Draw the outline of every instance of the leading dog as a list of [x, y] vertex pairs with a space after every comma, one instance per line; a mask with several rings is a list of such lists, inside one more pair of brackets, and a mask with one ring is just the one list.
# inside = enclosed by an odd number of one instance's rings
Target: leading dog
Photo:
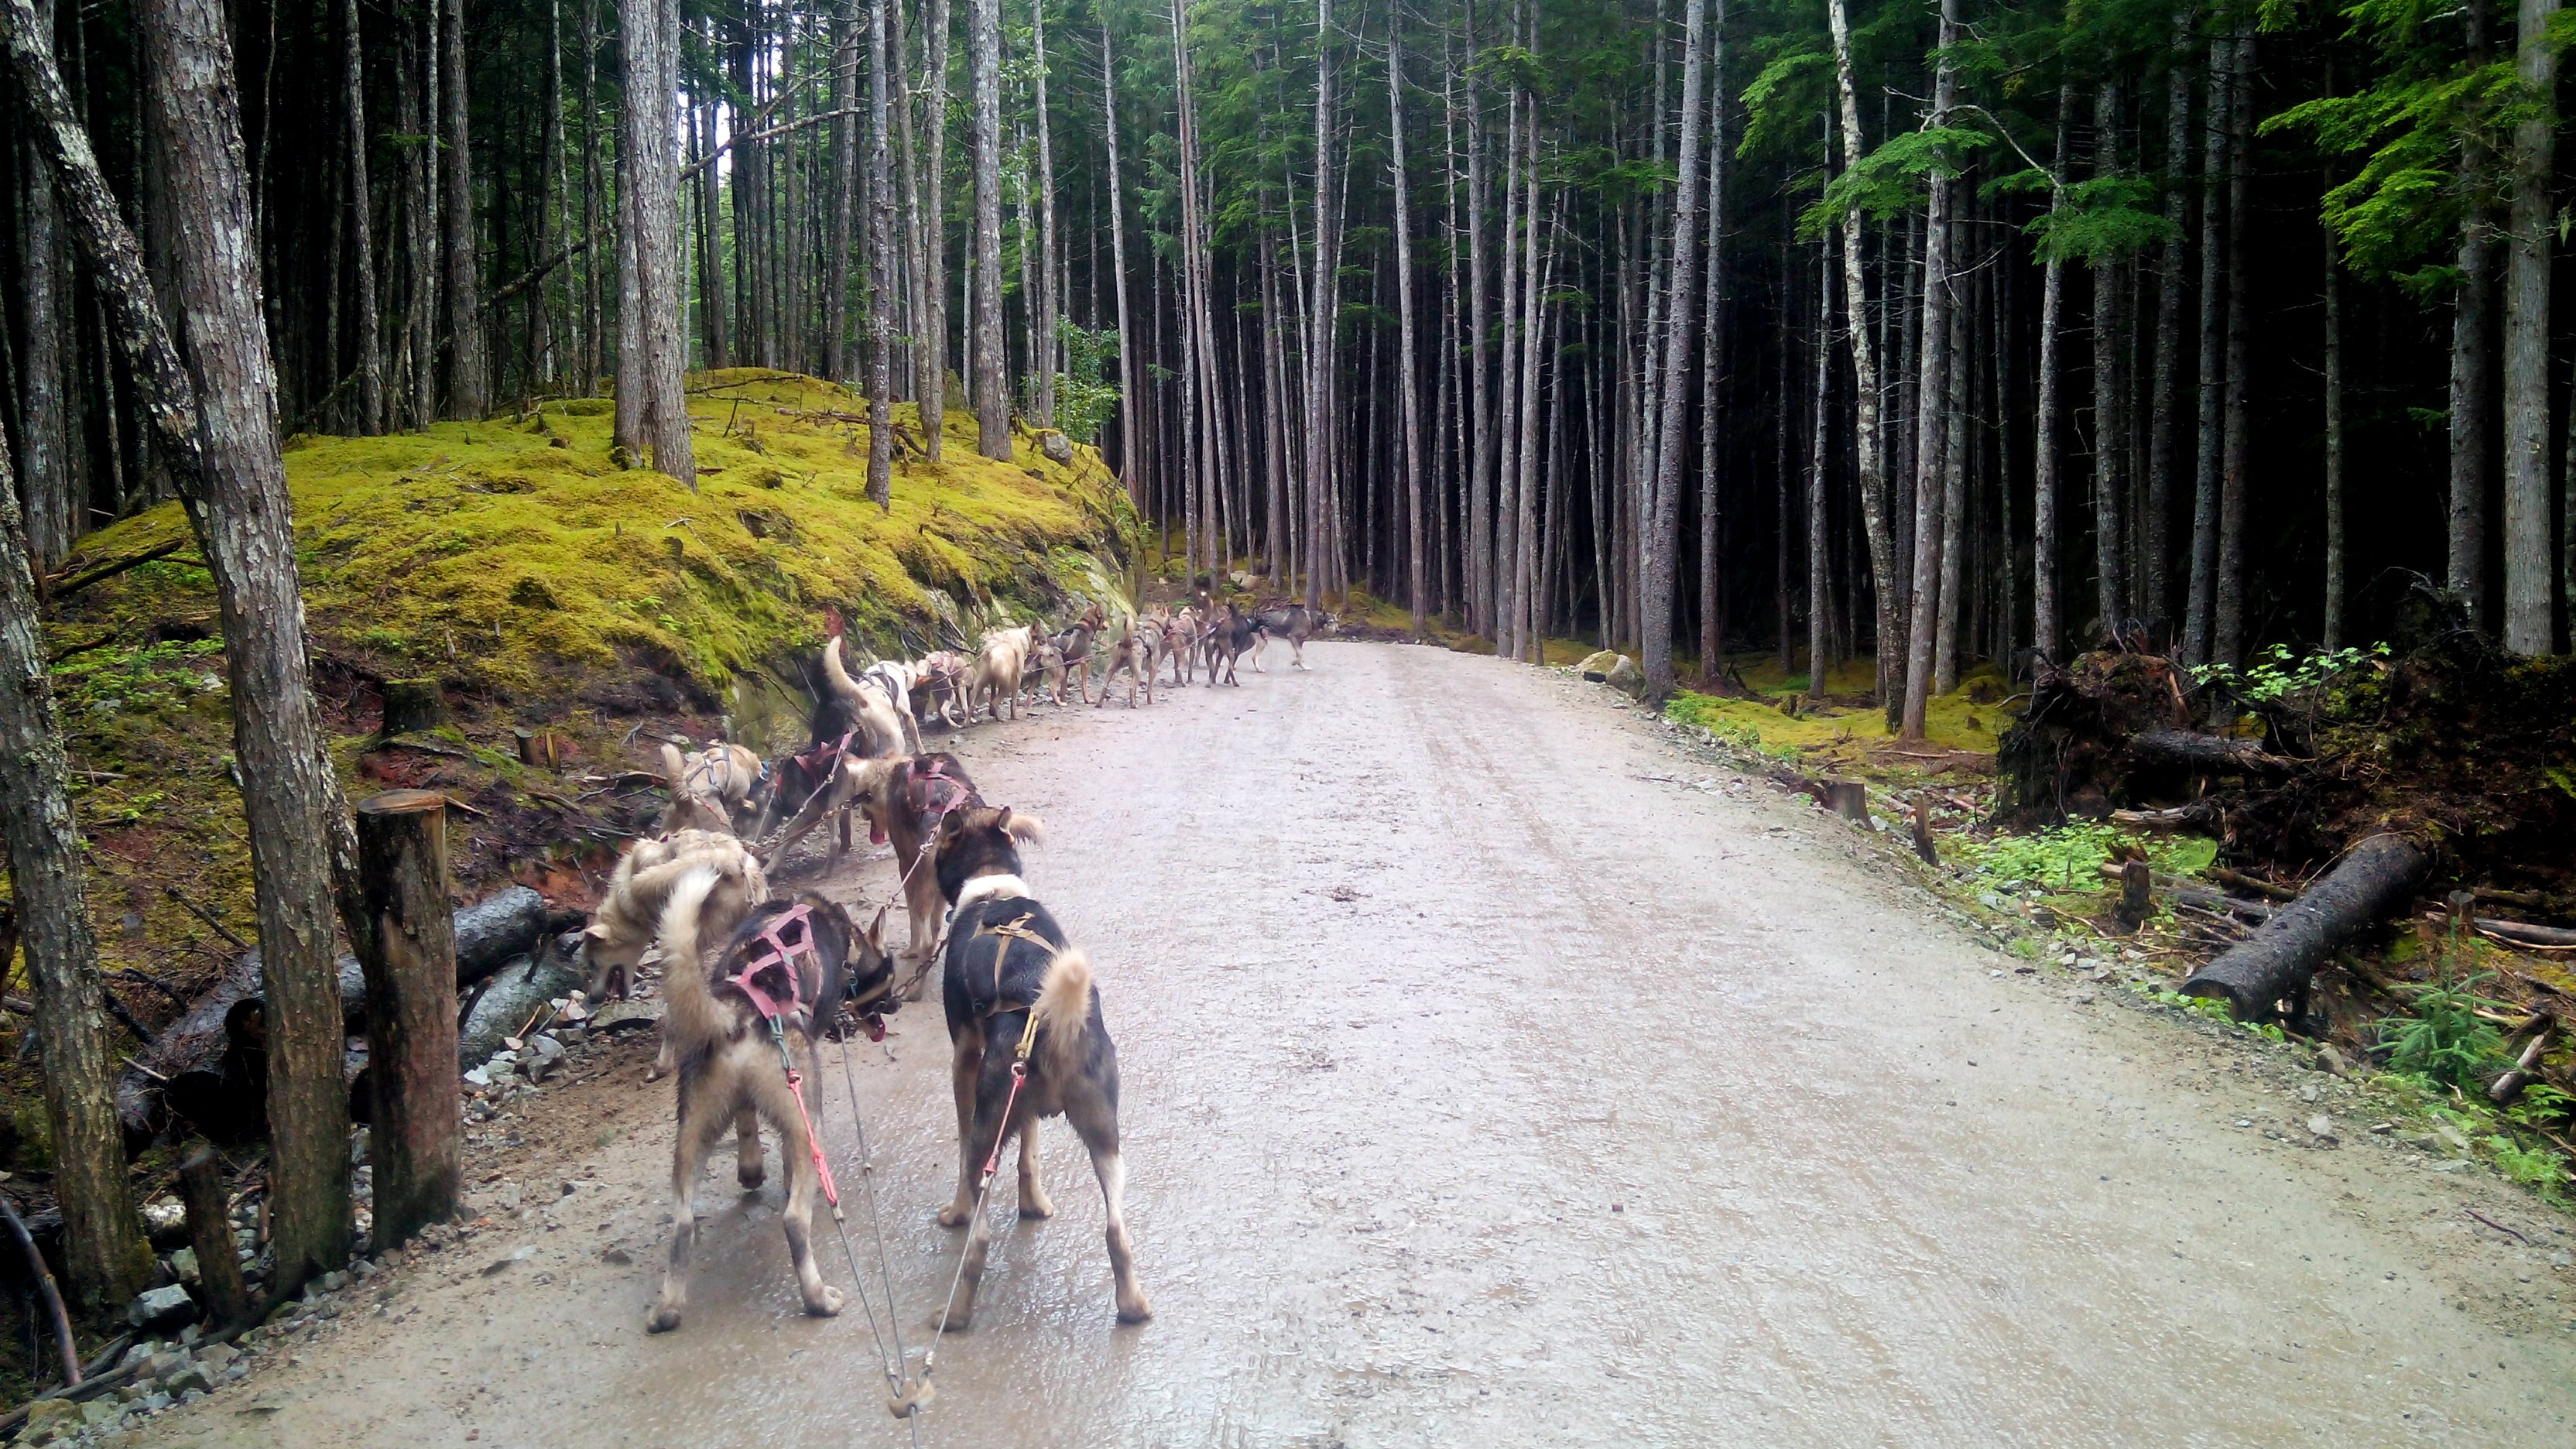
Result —
[[843, 1307], [842, 1291], [824, 1284], [811, 1254], [814, 1199], [825, 1180], [798, 1079], [816, 1080], [817, 1043], [846, 1004], [863, 1015], [889, 1009], [892, 969], [881, 950], [882, 917], [862, 936], [839, 906], [816, 894], [763, 904], [735, 928], [723, 949], [708, 959], [703, 948], [716, 937], [704, 908], [723, 880], [712, 865], [692, 865], [672, 889], [659, 936], [665, 960], [666, 1041], [676, 1060], [678, 1082], [672, 1189], [673, 1236], [660, 1299], [647, 1320], [648, 1331], [667, 1332], [681, 1324], [696, 1229], [691, 1193], [720, 1132], [730, 1123], [737, 1142], [737, 1180], [747, 1191], [760, 1187], [766, 1174], [759, 1134], [764, 1121], [778, 1136], [788, 1181], [783, 1226], [805, 1312], [825, 1318]]
[[[925, 850], [943, 817], [957, 808], [984, 803], [973, 782], [954, 755], [940, 752], [882, 760], [841, 759], [822, 788], [816, 790], [768, 857], [764, 868], [773, 870], [804, 835], [830, 815], [846, 809], [867, 820], [871, 844], [891, 844], [910, 924], [910, 943], [904, 955], [914, 968], [903, 989], [907, 999], [918, 993], [933, 957], [944, 905]], [[836, 863], [841, 850], [836, 843], [831, 856]]]
[[1302, 650], [1304, 643], [1321, 634], [1331, 633], [1338, 626], [1334, 615], [1326, 612], [1308, 609], [1303, 603], [1293, 602], [1257, 612], [1252, 619], [1261, 628], [1262, 636], [1254, 645], [1252, 651], [1255, 670], [1262, 671], [1262, 657], [1271, 638], [1281, 639], [1291, 643], [1293, 668], [1304, 669]]
[[1042, 835], [1039, 821], [979, 805], [952, 811], [941, 820], [934, 859], [940, 889], [953, 908], [943, 971], [943, 1001], [953, 1049], [952, 1080], [961, 1141], [957, 1195], [936, 1217], [942, 1227], [972, 1226], [955, 1294], [934, 1322], [944, 1332], [968, 1328], [991, 1242], [990, 1215], [978, 1210], [983, 1165], [997, 1160], [1005, 1138], [1018, 1136], [1019, 1212], [1026, 1219], [1053, 1215], [1038, 1176], [1038, 1121], [1061, 1113], [1085, 1145], [1105, 1200], [1107, 1245], [1120, 1323], [1143, 1322], [1152, 1312], [1137, 1280], [1123, 1213], [1124, 1174], [1117, 1115], [1119, 1084], [1116, 1049], [1106, 1030], [1091, 966], [1021, 879], [1019, 846]]

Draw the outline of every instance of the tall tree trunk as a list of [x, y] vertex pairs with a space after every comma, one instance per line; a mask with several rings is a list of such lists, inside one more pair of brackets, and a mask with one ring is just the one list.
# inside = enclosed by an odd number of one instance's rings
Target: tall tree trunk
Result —
[[2526, 655], [2548, 654], [2554, 643], [2549, 349], [2550, 253], [2555, 211], [2553, 198], [2557, 52], [2548, 32], [2559, 0], [2522, 0], [2518, 7], [2517, 66], [2524, 109], [2515, 127], [2507, 266], [2503, 391], [2504, 413], [2504, 608], [2501, 636], [2506, 648]]
[[485, 343], [474, 220], [472, 172], [468, 125], [468, 83], [463, 36], [463, 0], [442, 0], [441, 47], [442, 114], [441, 147], [444, 160], [445, 284], [450, 360], [447, 416], [468, 421], [481, 419], [490, 409], [487, 347]]
[[972, 387], [979, 424], [979, 452], [987, 458], [1008, 461], [1012, 455], [1010, 407], [1001, 294], [1000, 242], [1001, 220], [1000, 39], [999, 0], [970, 0], [969, 51], [974, 122], [973, 149], [974, 220], [972, 238], [976, 284], [970, 315]]
[[711, 101], [694, 107], [694, 124], [703, 160], [694, 168], [693, 179], [698, 187], [701, 293], [704, 321], [706, 367], [715, 371], [733, 366], [728, 300], [729, 289], [722, 260], [721, 200], [716, 159], [716, 107]]
[[[947, 130], [947, 78], [950, 43], [950, 0], [927, 0], [929, 20], [924, 39], [924, 118], [923, 220], [925, 270], [921, 286], [925, 310], [918, 324], [915, 383], [926, 459], [934, 464], [942, 459], [946, 394], [948, 321], [944, 159]], [[1133, 367], [1122, 351], [1122, 379]], [[1131, 409], [1137, 400], [1131, 386], [1126, 400]], [[1131, 471], [1131, 491], [1136, 460], [1131, 456], [1126, 465]], [[1125, 263], [1119, 262], [1123, 298]], [[1122, 348], [1135, 338], [1122, 335]]]
[[[0, 437], [0, 826], [33, 996], [53, 1160], [55, 1197], [63, 1216], [62, 1256], [74, 1310], [87, 1319], [119, 1309], [147, 1283], [153, 1262], [129, 1193], [123, 1138], [113, 1090], [115, 1062], [102, 1016], [102, 988], [90, 923], [78, 828], [70, 803], [68, 770], [39, 623], [40, 604], [6, 439]], [[44, 171], [30, 170], [34, 181], [50, 186]]]
[[1971, 368], [1968, 335], [1974, 323], [1973, 309], [1952, 296], [1944, 395], [1938, 404], [1944, 410], [1941, 487], [1942, 493], [1937, 614], [1933, 680], [1933, 692], [1946, 695], [1956, 689], [1958, 683], [1960, 635], [1968, 620], [1969, 601], [1962, 585], [1969, 523], [1967, 515], [1968, 387]]
[[[2124, 350], [2129, 339], [2121, 304], [2125, 259], [2103, 252], [2093, 263], [2092, 373], [2094, 397], [2093, 502], [2097, 591], [2097, 636], [2117, 637], [2128, 612], [2123, 505], [2126, 490], [2128, 392]], [[2122, 112], [2119, 85], [2107, 81], [2096, 91], [2094, 111], [2094, 178], [2106, 186], [2119, 176], [2118, 141]]]
[[[2458, 596], [2471, 622], [2483, 622], [2487, 616], [2485, 577], [2486, 522], [2492, 485], [2495, 347], [2494, 312], [2496, 207], [2492, 193], [2493, 152], [2484, 142], [2484, 126], [2467, 125], [2461, 131], [2459, 173], [2464, 202], [2455, 266], [2459, 279], [2454, 303], [2449, 382], [2449, 472], [2446, 586]], [[2492, 0], [2468, 0], [2463, 9], [2466, 48], [2471, 66], [2483, 66], [2492, 60]]]
[[[1948, 328], [1951, 323], [1950, 233], [1949, 211], [1952, 180], [1936, 169], [1930, 176], [1925, 222], [1922, 317], [1914, 463], [1915, 517], [1906, 687], [1901, 722], [1904, 739], [1922, 740], [1934, 662], [1934, 635], [1938, 621], [1938, 550], [1942, 527], [1944, 435]], [[1947, 127], [1956, 105], [1957, 80], [1953, 48], [1958, 38], [1959, 0], [1943, 0], [1940, 29], [1941, 49], [1929, 126]]]
[[[1893, 655], [1898, 636], [1894, 546], [1888, 513], [1887, 475], [1882, 444], [1880, 377], [1870, 331], [1861, 208], [1856, 204], [1843, 215], [1841, 259], [1848, 341], [1854, 364], [1854, 460], [1876, 605], [1875, 643], [1877, 694], [1882, 706], [1893, 699]], [[1859, 165], [1865, 149], [1860, 128], [1846, 0], [1828, 0], [1828, 14], [1836, 63], [1837, 119], [1845, 172]]]
[[2234, 81], [2234, 40], [2219, 36], [2210, 42], [2203, 152], [2196, 459], [2189, 589], [2181, 652], [2184, 664], [2202, 664], [2211, 660], [2218, 565], [2224, 407], [2228, 384], [2225, 357], [2228, 212]]
[[2245, 555], [2250, 482], [2250, 305], [2245, 223], [2249, 200], [2255, 43], [2251, 24], [2240, 24], [2235, 35], [2230, 107], [2226, 287], [2226, 388], [2223, 420], [2217, 579], [2214, 611], [2213, 658], [2232, 666], [2243, 658]]
[[1664, 343], [1663, 392], [1645, 562], [1641, 644], [1647, 701], [1658, 709], [1675, 688], [1672, 643], [1683, 441], [1690, 407], [1685, 385], [1697, 321], [1696, 290], [1705, 241], [1698, 231], [1703, 136], [1701, 112], [1707, 45], [1706, 0], [1689, 0], [1686, 16], [1679, 154], [1670, 258], [1670, 299]]
[[[2033, 643], [2042, 661], [2057, 661], [2063, 638], [2059, 587], [2060, 575], [2059, 505], [2062, 447], [2060, 443], [2064, 259], [2052, 248], [2044, 261], [2035, 421], [2033, 531]], [[2076, 90], [2067, 83], [2059, 91], [2055, 149], [2052, 157], [2051, 216], [2062, 216], [2066, 202], [2064, 179], [2069, 162], [2069, 135]]]
[[1330, 441], [1331, 400], [1339, 298], [1334, 222], [1331, 143], [1332, 93], [1330, 0], [1317, 0], [1317, 75], [1315, 97], [1315, 273], [1307, 352], [1308, 373], [1306, 434], [1308, 563], [1303, 598], [1309, 610], [1320, 610], [1327, 549], [1327, 503], [1332, 494], [1334, 474]]
[[885, 512], [890, 512], [893, 429], [892, 410], [895, 335], [892, 314], [898, 274], [889, 118], [889, 9], [896, 0], [875, 0], [871, 6], [870, 37], [869, 154], [867, 178], [869, 216], [868, 237], [869, 416], [868, 495]]
[[[1706, 297], [1701, 375], [1701, 439], [1699, 506], [1699, 667], [1703, 680], [1716, 680], [1723, 658], [1724, 607], [1722, 586], [1720, 479], [1723, 455], [1720, 420], [1720, 388], [1724, 343], [1722, 327], [1725, 292], [1725, 234], [1724, 189], [1727, 157], [1723, 35], [1726, 18], [1725, 0], [1715, 0], [1711, 22], [1709, 97], [1711, 142], [1708, 161]], [[1829, 355], [1829, 336], [1818, 344]], [[1831, 146], [1830, 122], [1825, 145]]]
[[1388, 44], [1391, 165], [1394, 213], [1399, 332], [1397, 384], [1400, 394], [1408, 570], [1407, 581], [1411, 636], [1419, 641], [1427, 635], [1428, 579], [1422, 490], [1420, 406], [1415, 347], [1415, 316], [1411, 266], [1410, 215], [1404, 147], [1403, 86], [1399, 22], [1390, 33]]
[[357, 430], [363, 435], [377, 435], [384, 427], [383, 375], [371, 214], [372, 198], [367, 155], [369, 136], [365, 120], [361, 25], [357, 0], [343, 0], [343, 82], [349, 146], [349, 221], [356, 273], [353, 299], [356, 307], [359, 388]]
[[[822, 372], [829, 381], [850, 382], [846, 351], [848, 323], [849, 261], [853, 237], [857, 161], [853, 112], [856, 108], [858, 46], [855, 0], [839, 0], [833, 12], [831, 105], [833, 113], [829, 128], [829, 215], [823, 282]], [[871, 91], [880, 83], [882, 65], [872, 66]], [[871, 398], [884, 392], [870, 373]], [[871, 275], [872, 293], [880, 278]], [[871, 269], [877, 264], [871, 247]]]
[[580, 392], [585, 395], [595, 394], [601, 378], [603, 318], [601, 274], [601, 214], [606, 189], [598, 140], [599, 110], [597, 91], [598, 30], [599, 12], [605, 0], [578, 0], [582, 7], [583, 83], [583, 234], [594, 240], [584, 259], [583, 282]]
[[696, 475], [684, 385], [682, 261], [679, 248], [676, 147], [679, 26], [675, 0], [623, 0], [621, 46], [626, 73], [626, 127], [621, 148], [628, 185], [621, 200], [626, 274], [623, 286], [636, 327], [620, 337], [621, 375], [635, 385], [620, 387], [616, 401], [618, 436], [649, 450], [653, 466], [695, 491]]
[[[69, 268], [63, 264], [60, 206], [33, 142], [17, 147], [20, 204], [17, 230], [21, 268], [25, 346], [19, 369], [18, 410], [21, 485], [25, 502], [24, 522], [33, 573], [39, 579], [68, 554], [83, 529], [72, 436], [71, 409], [65, 361], [73, 293]], [[53, 0], [42, 0], [33, 11], [35, 32], [50, 49], [59, 35]], [[6, 354], [6, 338], [0, 336], [0, 354]]]
[[[1808, 588], [1809, 697], [1821, 699], [1826, 695], [1831, 653], [1827, 521], [1828, 437], [1833, 321], [1833, 262], [1830, 236], [1819, 244], [1819, 290], [1812, 399], [1813, 413], [1805, 514]], [[1784, 540], [1788, 533], [1789, 519], [1784, 512], [1779, 525]]]
[[1469, 338], [1469, 484], [1467, 537], [1465, 546], [1467, 607], [1470, 631], [1492, 635], [1493, 496], [1498, 429], [1494, 425], [1492, 408], [1487, 254], [1484, 242], [1490, 183], [1485, 164], [1482, 115], [1475, 66], [1469, 66], [1464, 81], [1468, 135], [1465, 234], [1468, 260]]
[[1058, 326], [1062, 305], [1056, 287], [1058, 248], [1054, 173], [1048, 93], [1048, 72], [1043, 13], [1046, 0], [1031, 0], [1033, 83], [1038, 162], [1038, 192], [1036, 200], [1040, 238], [1041, 263], [1036, 308], [1037, 355], [1032, 357], [1038, 418], [1042, 426], [1055, 426]]
[[[1121, 444], [1120, 467], [1131, 504], [1139, 501], [1140, 460], [1142, 453], [1135, 336], [1131, 323], [1120, 172], [1115, 75], [1117, 58], [1105, 17], [1102, 22], [1103, 111], [1107, 153], [1108, 190], [1118, 334]], [[1264, 328], [1275, 327], [1275, 288], [1264, 310]], [[1274, 414], [1273, 431], [1279, 425]]]
[[163, 325], [132, 234], [107, 187], [24, 0], [0, 4], [12, 66], [61, 195], [75, 216], [71, 233], [95, 272], [159, 454], [178, 485], [217, 589], [258, 905], [268, 1048], [275, 1292], [286, 1293], [346, 1260], [352, 1226], [333, 911], [358, 934], [366, 922], [354, 888], [354, 835], [326, 754], [307, 675], [303, 608], [275, 420], [275, 382], [258, 295], [240, 124], [225, 15], [211, 0], [151, 0], [136, 13], [151, 89], [147, 97], [162, 225], [170, 238], [174, 308], [184, 319], [192, 373]]
[[2342, 647], [2345, 632], [2346, 574], [2346, 522], [2344, 460], [2345, 437], [2343, 410], [2343, 319], [2338, 248], [2332, 231], [2324, 235], [2323, 277], [2324, 344], [2323, 351], [2325, 501], [2326, 505], [2325, 593], [2321, 647], [2329, 651]]
[[2189, 198], [2184, 186], [2190, 163], [2191, 71], [2190, 54], [2197, 9], [2189, 4], [2178, 8], [2167, 86], [2165, 163], [2170, 177], [2163, 211], [2168, 230], [2159, 261], [2152, 400], [2147, 414], [2148, 464], [2144, 504], [2135, 523], [2141, 567], [2133, 591], [2133, 608], [2148, 620], [2169, 620], [2168, 538], [2179, 437], [2178, 426], [2182, 371], [2184, 272]]

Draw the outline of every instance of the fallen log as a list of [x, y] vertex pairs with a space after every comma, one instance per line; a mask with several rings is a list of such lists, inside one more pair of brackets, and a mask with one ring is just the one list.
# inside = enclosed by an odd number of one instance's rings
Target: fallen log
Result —
[[2109, 817], [2113, 823], [2141, 829], [2216, 831], [2223, 825], [2223, 814], [2214, 801], [2203, 800], [2180, 806], [2152, 809], [2114, 809]]
[[2285, 774], [2297, 767], [2297, 762], [2264, 751], [2258, 741], [2162, 727], [2143, 731], [2130, 738], [2128, 749], [2139, 763], [2203, 771], [2260, 774]]
[[[252, 949], [225, 970], [179, 1019], [167, 1026], [119, 1077], [116, 1091], [119, 1113], [131, 1148], [146, 1142], [177, 1119], [190, 1123], [214, 1141], [229, 1142], [256, 1135], [264, 1126], [265, 1070], [260, 956]], [[556, 920], [536, 891], [514, 885], [454, 912], [458, 986], [471, 986], [535, 950]], [[341, 956], [338, 965], [344, 1029], [363, 1034], [366, 1020], [365, 973], [356, 956]]]
[[2363, 839], [2294, 901], [2278, 911], [2248, 939], [2208, 962], [2182, 984], [2183, 994], [2225, 1000], [2238, 1020], [2256, 1021], [2273, 1016], [2284, 1002], [2304, 1003], [2307, 986], [2316, 969], [2369, 927], [2404, 907], [2431, 864], [2425, 849], [2401, 834], [2382, 834]]
[[2494, 939], [2514, 944], [2547, 948], [2576, 947], [2576, 929], [2502, 920], [2474, 915], [2468, 918], [2477, 931]]
[[2299, 894], [2297, 890], [2253, 877], [2227, 867], [2213, 865], [2208, 872], [2212, 878], [2271, 899], [2284, 902], [2295, 901]]

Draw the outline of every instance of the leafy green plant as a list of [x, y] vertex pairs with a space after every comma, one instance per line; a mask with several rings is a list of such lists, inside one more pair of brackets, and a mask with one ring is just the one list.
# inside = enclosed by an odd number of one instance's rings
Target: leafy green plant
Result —
[[2497, 1028], [2478, 1014], [2481, 1008], [2494, 1009], [2501, 1005], [2477, 994], [2476, 987], [2492, 974], [2479, 973], [2455, 983], [2447, 964], [2436, 982], [2405, 988], [2413, 1000], [2410, 1014], [2385, 1018], [2380, 1023], [2380, 1044], [2388, 1050], [2391, 1068], [2464, 1089], [2481, 1086], [2481, 1077], [2501, 1062], [2504, 1040]]
[[1120, 390], [1116, 384], [1103, 381], [1106, 362], [1118, 354], [1118, 336], [1114, 329], [1092, 330], [1060, 318], [1057, 331], [1065, 347], [1067, 369], [1056, 376], [1055, 424], [1075, 443], [1092, 444], [1118, 405]]
[[2525, 1088], [2506, 1115], [2518, 1125], [2536, 1129], [2547, 1129], [2562, 1126], [2576, 1116], [2576, 1096], [2556, 1087], [2543, 1083], [2535, 1083]]
[[2554, 1195], [2556, 1190], [2572, 1179], [2566, 1158], [2546, 1145], [2524, 1147], [2505, 1135], [2491, 1135], [2485, 1138], [2485, 1144], [2500, 1169], [2514, 1182], [2539, 1189], [2546, 1195]]
[[2224, 683], [2248, 703], [2268, 703], [2324, 688], [2390, 654], [2389, 646], [2383, 642], [2368, 646], [2315, 651], [2302, 656], [2285, 644], [2274, 643], [2241, 669], [2219, 661], [2194, 668], [2193, 677], [2203, 684]]
[[2135, 835], [2112, 825], [2080, 821], [2028, 835], [2002, 835], [1988, 841], [1961, 843], [1962, 859], [1982, 876], [1995, 881], [2027, 881], [2062, 890], [2100, 890], [2112, 885], [2098, 871], [2121, 848], [2141, 849], [2157, 873], [2182, 876], [2197, 874], [2214, 860], [2215, 843], [2201, 838], [2161, 835]]

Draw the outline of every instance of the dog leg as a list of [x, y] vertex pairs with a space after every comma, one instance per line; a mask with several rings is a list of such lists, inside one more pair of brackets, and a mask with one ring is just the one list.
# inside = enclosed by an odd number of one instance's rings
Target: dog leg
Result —
[[745, 1103], [737, 1109], [734, 1119], [737, 1150], [737, 1182], [745, 1192], [755, 1192], [763, 1186], [766, 1176], [765, 1161], [759, 1133], [759, 1116], [753, 1104]]
[[[845, 1302], [843, 1291], [824, 1283], [813, 1258], [811, 1240], [815, 1201], [821, 1181], [814, 1163], [812, 1142], [782, 1078], [773, 1079], [764, 1092], [768, 1113], [778, 1128], [789, 1177], [789, 1188], [782, 1223], [805, 1312], [814, 1317], [837, 1317]], [[815, 1076], [815, 1059], [809, 1051], [807, 1075]]]
[[1056, 1209], [1042, 1188], [1039, 1166], [1039, 1119], [1032, 1113], [1019, 1131], [1018, 1180], [1019, 1216], [1028, 1220], [1042, 1220], [1053, 1217]]
[[696, 1229], [690, 1193], [713, 1147], [714, 1135], [724, 1119], [712, 1112], [689, 1113], [685, 1084], [675, 1144], [672, 1191], [673, 1238], [660, 1299], [647, 1321], [648, 1332], [661, 1333], [679, 1327], [685, 1306], [688, 1274]]
[[1104, 1196], [1106, 1221], [1106, 1247], [1113, 1273], [1118, 1322], [1131, 1324], [1144, 1322], [1152, 1316], [1151, 1306], [1136, 1279], [1131, 1242], [1123, 1218], [1124, 1173], [1123, 1158], [1112, 1136], [1105, 1151], [1095, 1148], [1090, 1155]]
[[977, 1169], [980, 1161], [974, 1150], [976, 1089], [982, 1066], [983, 1048], [979, 1033], [973, 1039], [963, 1035], [956, 1041], [952, 1063], [952, 1085], [958, 1124], [959, 1150], [959, 1178], [955, 1198], [935, 1216], [939, 1226], [952, 1229], [964, 1225], [974, 1213]]
[[955, 1295], [933, 1324], [941, 1332], [963, 1332], [970, 1326], [975, 1298], [989, 1260], [992, 1237], [992, 1214], [976, 1210], [973, 1178], [1010, 1132], [1013, 1124], [1002, 1120], [1007, 1078], [985, 1081], [979, 1061], [972, 1108], [975, 1120], [970, 1149], [965, 1161], [965, 1196], [971, 1223]]

